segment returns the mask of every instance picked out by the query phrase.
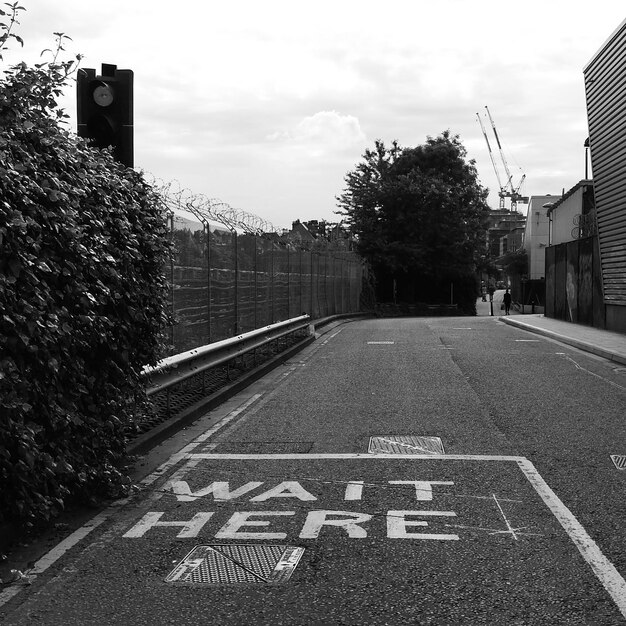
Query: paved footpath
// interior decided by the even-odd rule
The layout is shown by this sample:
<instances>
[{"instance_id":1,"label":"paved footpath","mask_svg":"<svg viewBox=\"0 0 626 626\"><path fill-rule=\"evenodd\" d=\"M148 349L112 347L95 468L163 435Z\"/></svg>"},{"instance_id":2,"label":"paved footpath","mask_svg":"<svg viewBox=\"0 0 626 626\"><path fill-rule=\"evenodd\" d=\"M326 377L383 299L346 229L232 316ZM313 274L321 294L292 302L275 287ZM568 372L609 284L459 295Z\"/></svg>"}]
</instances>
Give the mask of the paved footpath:
<instances>
[{"instance_id":1,"label":"paved footpath","mask_svg":"<svg viewBox=\"0 0 626 626\"><path fill-rule=\"evenodd\" d=\"M626 334L612 332L583 325L571 323L546 317L542 314L514 316L501 316L501 321L525 330L551 338L618 363L626 365Z\"/></svg>"},{"instance_id":2,"label":"paved footpath","mask_svg":"<svg viewBox=\"0 0 626 626\"><path fill-rule=\"evenodd\" d=\"M367 321L335 327L281 369L275 371L177 437L179 448L141 481L141 493L104 511L65 544L36 564L38 578L22 599L8 589L0 595L1 624L125 625L148 624L575 624L614 625L626 623L626 581L528 459L510 453L510 447L493 428L428 321ZM418 427L421 433L452 428L483 447L466 454L441 449L437 437L414 435L415 417L402 410L406 397L441 409L424 413ZM460 332L461 318L440 323Z\"/></svg>"},{"instance_id":3,"label":"paved footpath","mask_svg":"<svg viewBox=\"0 0 626 626\"><path fill-rule=\"evenodd\" d=\"M486 303L479 298L476 303L477 315L482 316L498 316L501 321L515 327L556 340L615 362L626 365L626 334L608 331L581 324L577 324L547 317L542 313L522 314L518 308L513 307L509 316L503 314L501 307L504 290L497 290L494 295L492 304L488 299ZM526 305L526 311L531 309Z\"/></svg>"}]
</instances>

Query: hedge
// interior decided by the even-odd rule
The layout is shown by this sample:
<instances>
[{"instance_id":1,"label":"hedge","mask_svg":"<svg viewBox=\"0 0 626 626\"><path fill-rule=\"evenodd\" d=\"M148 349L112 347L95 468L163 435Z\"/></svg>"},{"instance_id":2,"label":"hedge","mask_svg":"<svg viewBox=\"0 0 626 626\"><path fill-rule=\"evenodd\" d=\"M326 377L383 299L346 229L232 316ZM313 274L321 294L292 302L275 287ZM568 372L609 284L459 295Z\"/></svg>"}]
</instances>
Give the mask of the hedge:
<instances>
[{"instance_id":1,"label":"hedge","mask_svg":"<svg viewBox=\"0 0 626 626\"><path fill-rule=\"evenodd\" d=\"M56 100L75 69L75 61L56 62L64 38L60 33L54 61L30 68L23 64L6 70L0 84L0 522L19 521L29 527L54 516L71 500L121 494L129 481L117 468L124 456L126 435L132 429L136 405L146 398L139 374L143 365L156 363L162 352L162 330L168 325L167 284L163 271L169 253L163 202L139 173L116 163L109 152L96 150L64 128L65 114L57 109ZM3 27L4 35L15 20L16 9Z\"/></svg>"}]
</instances>

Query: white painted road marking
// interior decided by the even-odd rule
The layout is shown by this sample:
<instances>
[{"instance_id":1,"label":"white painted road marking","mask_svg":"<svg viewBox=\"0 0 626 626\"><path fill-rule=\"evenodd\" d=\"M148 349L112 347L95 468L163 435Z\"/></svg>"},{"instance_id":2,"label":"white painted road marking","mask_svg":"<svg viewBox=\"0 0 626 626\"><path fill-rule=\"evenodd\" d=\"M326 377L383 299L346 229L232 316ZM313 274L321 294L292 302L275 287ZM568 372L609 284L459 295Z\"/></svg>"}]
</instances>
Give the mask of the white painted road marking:
<instances>
[{"instance_id":1,"label":"white painted road marking","mask_svg":"<svg viewBox=\"0 0 626 626\"><path fill-rule=\"evenodd\" d=\"M229 481L213 481L205 487L192 492L187 481L177 479L168 481L162 490L163 494L170 492L174 494L178 502L191 502L211 496L214 502L225 502L237 499L247 495L264 485L264 481L250 481L231 490L231 485ZM297 481L283 481L276 486L249 498L249 502L263 502L273 498L295 498L301 501L316 501L318 498L307 490ZM449 481L415 480L394 480L386 482L390 485L413 485L415 492L416 501L433 501L433 485L443 485L452 486L455 482ZM365 481L351 481L347 483L344 500L361 500ZM378 484L367 486L376 487L382 486ZM192 460L197 463L197 459Z\"/></svg>"},{"instance_id":2,"label":"white painted road marking","mask_svg":"<svg viewBox=\"0 0 626 626\"><path fill-rule=\"evenodd\" d=\"M572 358L568 355L564 353L555 353L562 356L565 358L565 359L573 364L577 370L584 372L603 381L604 382L622 391L626 391L626 387L612 381L583 367Z\"/></svg>"},{"instance_id":3,"label":"white painted road marking","mask_svg":"<svg viewBox=\"0 0 626 626\"><path fill-rule=\"evenodd\" d=\"M626 582L614 566L603 554L600 549L571 512L542 478L532 463L526 459L517 462L527 478L570 537L583 557L591 567L595 574L612 598L624 617L626 617Z\"/></svg>"},{"instance_id":4,"label":"white painted road marking","mask_svg":"<svg viewBox=\"0 0 626 626\"><path fill-rule=\"evenodd\" d=\"M144 488L150 486L183 460L187 461L184 467L180 469L170 479L178 475L182 475L199 462L190 457L190 453L200 444L204 442L229 423L261 398L263 394L255 394L248 399L218 422L176 453L139 483ZM28 575L34 578L43 573L74 546L113 515L119 507L127 503L130 498L125 498L117 501L68 536L38 560ZM0 591L0 607L5 604L23 590L23 586L12 585ZM163 493L158 491L152 494L152 500L158 500Z\"/></svg>"},{"instance_id":5,"label":"white painted road marking","mask_svg":"<svg viewBox=\"0 0 626 626\"><path fill-rule=\"evenodd\" d=\"M358 459L362 460L399 459L408 462L442 460L491 461L514 462L519 466L524 475L568 535L597 578L609 594L624 617L626 617L626 582L614 566L604 555L580 523L544 480L530 461L524 457L497 455L413 455L357 453L281 454L258 454L254 455L236 454L198 454L190 453L186 456L190 459L223 460L281 460ZM365 531L360 525L366 518L349 517L357 515L369 515L351 512L340 512L346 515L344 529L355 536L360 536ZM157 524L163 512L155 512L158 518L143 519L127 532L125 536L136 536L145 534L144 526ZM507 525L508 531L515 539L522 533L511 526L500 505L498 505ZM308 533L312 533L313 522L309 521L304 523ZM361 487L358 480L350 484L357 490ZM193 518L184 524L200 523ZM189 532L188 527L184 525L183 532ZM309 513L319 515L320 511L312 511ZM392 522L392 530L397 527Z\"/></svg>"},{"instance_id":6,"label":"white painted road marking","mask_svg":"<svg viewBox=\"0 0 626 626\"><path fill-rule=\"evenodd\" d=\"M254 510L256 511L234 511L230 517L214 534L215 539L252 540L286 540L287 532L268 532L250 529L271 526L271 520L254 518L293 517L301 513L300 511ZM368 537L368 528L364 525L381 515L352 511L315 509L307 513L299 535L299 539L317 539L324 527L338 528L350 538L359 539ZM161 520L166 513L162 511L149 511L136 524L122 536L126 539L141 539L150 531L156 528L175 528L177 539L189 539L197 537L214 515L215 511L204 511L196 513L189 520ZM390 510L386 513L387 539L443 540L460 540L457 534L433 533L411 533L407 528L417 526L428 526L427 521L410 518L434 516L457 517L454 511Z\"/></svg>"}]
</instances>

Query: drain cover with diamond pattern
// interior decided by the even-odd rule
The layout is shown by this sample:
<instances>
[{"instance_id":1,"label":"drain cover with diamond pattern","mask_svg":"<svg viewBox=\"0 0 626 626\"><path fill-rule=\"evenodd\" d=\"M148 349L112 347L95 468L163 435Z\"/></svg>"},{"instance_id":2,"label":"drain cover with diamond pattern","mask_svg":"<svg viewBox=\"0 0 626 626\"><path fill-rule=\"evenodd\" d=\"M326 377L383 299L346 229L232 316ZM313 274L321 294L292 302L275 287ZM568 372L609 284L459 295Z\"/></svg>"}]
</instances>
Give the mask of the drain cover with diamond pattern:
<instances>
[{"instance_id":1,"label":"drain cover with diamond pattern","mask_svg":"<svg viewBox=\"0 0 626 626\"><path fill-rule=\"evenodd\" d=\"M444 454L444 450L441 438L432 436L392 435L387 436L375 436L370 438L368 453L420 454Z\"/></svg>"},{"instance_id":2,"label":"drain cover with diamond pattern","mask_svg":"<svg viewBox=\"0 0 626 626\"><path fill-rule=\"evenodd\" d=\"M224 584L243 583L278 584L286 582L290 577L304 552L304 548L281 545L221 544L219 545L198 545L191 551L184 558L166 578L165 582L195 584Z\"/></svg>"}]
</instances>

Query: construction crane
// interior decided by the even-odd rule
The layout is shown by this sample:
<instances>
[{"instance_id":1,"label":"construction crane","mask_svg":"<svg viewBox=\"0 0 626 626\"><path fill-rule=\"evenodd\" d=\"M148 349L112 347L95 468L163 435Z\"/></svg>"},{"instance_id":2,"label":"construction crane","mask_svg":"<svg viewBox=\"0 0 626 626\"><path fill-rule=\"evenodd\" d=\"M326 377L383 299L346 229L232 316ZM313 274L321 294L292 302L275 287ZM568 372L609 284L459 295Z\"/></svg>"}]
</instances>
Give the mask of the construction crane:
<instances>
[{"instance_id":1,"label":"construction crane","mask_svg":"<svg viewBox=\"0 0 626 626\"><path fill-rule=\"evenodd\" d=\"M487 144L489 154L499 186L499 209L504 209L505 205L506 189L502 185L499 172L493 155L488 137L481 118L479 114L480 113L476 113L477 118L482 130L485 140Z\"/></svg>"},{"instance_id":2,"label":"construction crane","mask_svg":"<svg viewBox=\"0 0 626 626\"><path fill-rule=\"evenodd\" d=\"M499 195L500 201L499 208L504 210L505 206L504 201L506 197L510 198L511 204L510 211L517 211L517 202L527 202L527 199L522 196L520 192L523 183L525 179L525 174L523 174L516 187L513 183L513 177L510 171L497 131L495 123L487 106L485 108L497 143L501 158L507 178L505 185L502 185L500 177L482 121L477 112L477 117L486 140L490 156L498 182L500 188Z\"/></svg>"}]
</instances>

